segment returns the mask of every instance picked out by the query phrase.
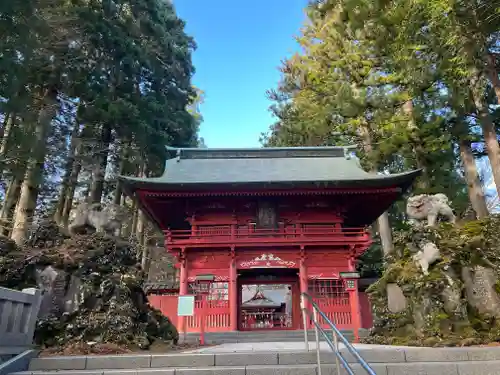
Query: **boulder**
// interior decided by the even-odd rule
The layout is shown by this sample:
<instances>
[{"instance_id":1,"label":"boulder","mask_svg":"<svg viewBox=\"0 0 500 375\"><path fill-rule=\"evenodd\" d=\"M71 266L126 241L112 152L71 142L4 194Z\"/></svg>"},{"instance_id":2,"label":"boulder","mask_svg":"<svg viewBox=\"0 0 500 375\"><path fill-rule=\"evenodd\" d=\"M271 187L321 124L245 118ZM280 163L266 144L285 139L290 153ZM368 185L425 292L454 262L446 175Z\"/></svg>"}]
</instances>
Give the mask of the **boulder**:
<instances>
[{"instance_id":1,"label":"boulder","mask_svg":"<svg viewBox=\"0 0 500 375\"><path fill-rule=\"evenodd\" d=\"M403 293L401 289L397 284L393 283L389 283L387 286L388 310L394 313L399 313L407 309L407 305L406 298Z\"/></svg>"},{"instance_id":2,"label":"boulder","mask_svg":"<svg viewBox=\"0 0 500 375\"><path fill-rule=\"evenodd\" d=\"M9 251L0 252L0 286L19 289L31 286L39 288L43 291L43 299L35 336L35 342L43 347L62 346L77 342L109 343L145 349L158 340L177 343L179 334L171 321L149 305L142 287L143 275L137 257L137 248L120 239L97 233L89 235L76 236L64 239L65 235L58 235L48 240L52 246L47 246L47 242L40 239L30 242L25 248L9 247ZM51 224L49 228L39 229L39 233L51 233L54 228Z\"/></svg>"}]
</instances>

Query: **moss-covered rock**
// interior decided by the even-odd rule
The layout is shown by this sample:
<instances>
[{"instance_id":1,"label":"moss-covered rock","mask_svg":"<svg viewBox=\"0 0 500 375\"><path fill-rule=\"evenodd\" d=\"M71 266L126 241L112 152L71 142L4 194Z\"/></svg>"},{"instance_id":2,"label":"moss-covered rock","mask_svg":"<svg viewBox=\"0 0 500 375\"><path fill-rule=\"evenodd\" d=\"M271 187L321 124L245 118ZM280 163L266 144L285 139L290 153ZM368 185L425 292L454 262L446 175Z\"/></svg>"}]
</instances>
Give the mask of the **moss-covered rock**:
<instances>
[{"instance_id":1,"label":"moss-covered rock","mask_svg":"<svg viewBox=\"0 0 500 375\"><path fill-rule=\"evenodd\" d=\"M62 346L77 342L110 343L146 349L154 342L159 340L177 343L179 334L170 320L148 304L146 296L142 288L143 274L137 259L137 249L132 245L119 239L98 234L92 234L64 239L58 236L56 241L51 240L49 246L39 238L30 242L22 249L9 245L8 250L0 251L0 286L19 289L32 286L40 288L44 291L41 313L35 335L35 341L43 347ZM50 233L55 230L51 227L40 233Z\"/></svg>"},{"instance_id":2,"label":"moss-covered rock","mask_svg":"<svg viewBox=\"0 0 500 375\"><path fill-rule=\"evenodd\" d=\"M382 277L368 289L374 313L374 328L365 342L407 345L440 346L469 345L500 340L500 242L497 237L500 232L500 216L494 216L481 220L468 222L459 226L443 223L436 229L420 226L416 226L395 235L395 256L387 260L387 267ZM424 275L412 257L424 242L433 242L440 250L440 260L430 266L428 275ZM396 284L403 293L407 308L400 312L389 311L388 284Z\"/></svg>"}]
</instances>

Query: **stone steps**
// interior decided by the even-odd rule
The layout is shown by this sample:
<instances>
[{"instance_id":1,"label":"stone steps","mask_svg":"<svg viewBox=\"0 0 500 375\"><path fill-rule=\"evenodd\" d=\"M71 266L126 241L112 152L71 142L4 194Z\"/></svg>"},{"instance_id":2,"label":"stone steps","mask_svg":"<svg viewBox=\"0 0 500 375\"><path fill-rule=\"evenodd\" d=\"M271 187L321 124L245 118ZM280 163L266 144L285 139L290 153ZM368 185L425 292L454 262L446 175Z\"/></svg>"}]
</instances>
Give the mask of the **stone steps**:
<instances>
[{"instance_id":1,"label":"stone steps","mask_svg":"<svg viewBox=\"0 0 500 375\"><path fill-rule=\"evenodd\" d=\"M316 351L277 351L268 350L261 352L209 353L134 355L61 357L39 358L32 359L28 371L14 373L14 375L197 375L317 375ZM377 374L386 375L476 375L483 374L500 375L500 347L474 348L439 348L363 347L358 350ZM322 375L337 375L334 355L330 352L321 352L321 365ZM347 361L351 363L356 374L365 374L360 365L356 364L352 356L343 349L343 354ZM346 374L345 369L340 374Z\"/></svg>"},{"instance_id":2,"label":"stone steps","mask_svg":"<svg viewBox=\"0 0 500 375\"><path fill-rule=\"evenodd\" d=\"M246 331L224 332L210 332L205 334L205 340L207 344L240 343L263 342L300 342L304 340L304 334L302 330L287 331ZM189 333L186 336L186 343L194 343L199 341L199 334ZM354 342L354 335L352 331L346 330L342 332L345 338L350 342ZM315 334L313 330L308 331L308 340L311 342L315 341ZM368 330L359 330L360 338L368 334ZM180 334L180 343L184 342L184 338L183 334ZM320 334L320 341L325 341L325 340ZM331 332L329 336L331 337Z\"/></svg>"},{"instance_id":3,"label":"stone steps","mask_svg":"<svg viewBox=\"0 0 500 375\"><path fill-rule=\"evenodd\" d=\"M259 365L237 366L221 366L190 368L166 368L144 369L119 369L97 370L64 370L48 372L40 371L20 372L14 374L25 375L318 375L317 365L310 364L308 365ZM500 361L481 362L480 360L460 363L440 362L418 362L405 364L389 363L378 363L371 366L377 375L496 375L500 374ZM332 364L321 365L321 375L337 375L336 366ZM353 364L352 369L356 375L364 375L367 373L357 364ZM340 374L345 375L349 374L341 368Z\"/></svg>"}]
</instances>

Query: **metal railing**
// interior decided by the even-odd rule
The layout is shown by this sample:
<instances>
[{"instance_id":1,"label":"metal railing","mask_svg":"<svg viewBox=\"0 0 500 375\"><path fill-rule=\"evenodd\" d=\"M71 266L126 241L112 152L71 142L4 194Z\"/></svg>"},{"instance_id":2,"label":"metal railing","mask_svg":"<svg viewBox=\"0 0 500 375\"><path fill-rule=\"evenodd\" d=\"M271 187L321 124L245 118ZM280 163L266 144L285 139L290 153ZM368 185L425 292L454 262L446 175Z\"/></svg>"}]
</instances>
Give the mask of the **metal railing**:
<instances>
[{"instance_id":1,"label":"metal railing","mask_svg":"<svg viewBox=\"0 0 500 375\"><path fill-rule=\"evenodd\" d=\"M377 375L374 371L349 341L344 336L340 331L320 309L311 296L306 293L301 293L301 307L303 319L305 347L309 352L308 334L307 327L308 327L307 320L310 319L314 325L317 357L318 375L321 375L320 334L322 335L335 356L337 374L340 374L341 365L349 375L355 375L354 371L346 359L342 355L339 349L339 341L343 344L348 351L361 366L368 375ZM330 338L326 330L319 324L318 315L322 318L332 332L332 338ZM312 312L306 308L308 304L312 305Z\"/></svg>"},{"instance_id":2,"label":"metal railing","mask_svg":"<svg viewBox=\"0 0 500 375\"><path fill-rule=\"evenodd\" d=\"M8 350L12 354L19 354L27 348L31 347L32 343L37 319L40 308L42 297L40 290L32 288L24 289L20 291L0 287L0 353L4 353Z\"/></svg>"}]
</instances>

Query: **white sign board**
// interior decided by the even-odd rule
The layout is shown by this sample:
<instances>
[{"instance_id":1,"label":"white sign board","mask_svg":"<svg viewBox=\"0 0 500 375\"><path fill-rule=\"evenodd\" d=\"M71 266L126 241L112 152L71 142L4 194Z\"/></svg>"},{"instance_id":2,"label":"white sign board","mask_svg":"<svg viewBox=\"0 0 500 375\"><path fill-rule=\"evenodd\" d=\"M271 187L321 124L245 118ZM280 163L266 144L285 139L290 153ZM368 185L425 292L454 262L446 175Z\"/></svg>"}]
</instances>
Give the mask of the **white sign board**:
<instances>
[{"instance_id":1,"label":"white sign board","mask_svg":"<svg viewBox=\"0 0 500 375\"><path fill-rule=\"evenodd\" d=\"M195 296L193 295L184 295L178 297L178 316L193 316L194 314Z\"/></svg>"}]
</instances>

